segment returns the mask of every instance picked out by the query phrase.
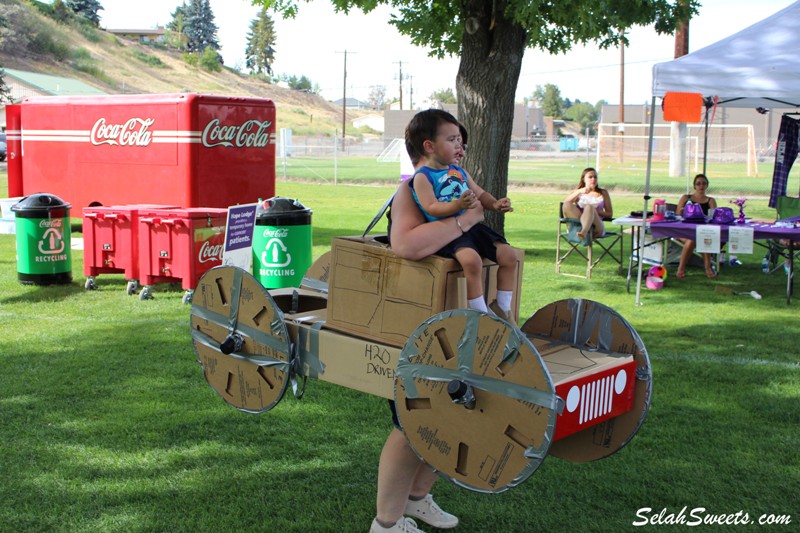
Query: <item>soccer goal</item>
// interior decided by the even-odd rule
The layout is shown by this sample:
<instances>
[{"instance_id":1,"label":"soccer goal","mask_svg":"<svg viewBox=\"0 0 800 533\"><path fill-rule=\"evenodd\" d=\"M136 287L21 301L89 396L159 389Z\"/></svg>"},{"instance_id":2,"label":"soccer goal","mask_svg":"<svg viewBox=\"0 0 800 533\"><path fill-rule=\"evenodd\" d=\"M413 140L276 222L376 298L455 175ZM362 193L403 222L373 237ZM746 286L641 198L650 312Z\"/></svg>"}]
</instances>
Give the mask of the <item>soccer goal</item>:
<instances>
[{"instance_id":1,"label":"soccer goal","mask_svg":"<svg viewBox=\"0 0 800 533\"><path fill-rule=\"evenodd\" d=\"M597 168L617 167L624 164L639 166L646 162L648 152L649 132L649 124L611 123L600 123L598 129ZM746 164L748 177L758 175L756 148L754 129L751 124L711 124L708 130L708 140L706 158L707 162ZM684 139L687 168L699 173L702 169L705 146L705 126L701 124L687 124L686 133ZM673 144L671 136L671 124L654 124L652 161L669 161Z\"/></svg>"}]
</instances>

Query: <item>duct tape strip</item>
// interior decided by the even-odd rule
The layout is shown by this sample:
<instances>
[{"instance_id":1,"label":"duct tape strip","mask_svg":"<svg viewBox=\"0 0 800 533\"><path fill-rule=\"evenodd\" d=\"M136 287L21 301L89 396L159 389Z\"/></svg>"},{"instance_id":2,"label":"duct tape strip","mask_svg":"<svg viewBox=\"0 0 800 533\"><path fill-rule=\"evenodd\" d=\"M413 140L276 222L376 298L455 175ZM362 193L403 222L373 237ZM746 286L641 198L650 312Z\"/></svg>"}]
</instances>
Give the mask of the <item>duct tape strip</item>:
<instances>
[{"instance_id":1,"label":"duct tape strip","mask_svg":"<svg viewBox=\"0 0 800 533\"><path fill-rule=\"evenodd\" d=\"M319 292L324 294L328 294L328 283L323 281L318 280L307 276L304 276L301 284L301 288L305 288Z\"/></svg>"},{"instance_id":2,"label":"duct tape strip","mask_svg":"<svg viewBox=\"0 0 800 533\"><path fill-rule=\"evenodd\" d=\"M434 381L448 382L457 379L484 391L509 397L514 399L531 403L559 412L563 407L563 401L552 392L538 390L528 386L503 381L499 379L473 374L466 375L460 370L445 369L421 364L408 364L397 368L398 376L402 379L408 398L418 398L419 395L413 382L414 377Z\"/></svg>"},{"instance_id":3,"label":"duct tape strip","mask_svg":"<svg viewBox=\"0 0 800 533\"><path fill-rule=\"evenodd\" d=\"M300 327L298 331L297 353L299 360L299 366L307 377L318 379L325 371L325 365L319 360L319 331L325 323L323 320L312 324L310 328ZM309 348L305 348L308 342Z\"/></svg>"},{"instance_id":4,"label":"duct tape strip","mask_svg":"<svg viewBox=\"0 0 800 533\"><path fill-rule=\"evenodd\" d=\"M457 379L484 391L531 403L560 412L563 407L563 402L555 394L554 390L543 391L530 387L472 373L480 320L485 314L472 310L452 310L432 317L423 323L417 330L417 332L431 324L453 316L466 315L465 329L458 343L458 365L456 370L407 362L410 357L417 354L407 354L408 344L403 350L396 374L401 378L408 398L417 398L419 395L413 380L418 378L436 381L448 382ZM519 347L524 335L514 328L505 346L502 361L514 361L520 354ZM535 349L531 345L531 350L535 354Z\"/></svg>"},{"instance_id":5,"label":"duct tape strip","mask_svg":"<svg viewBox=\"0 0 800 533\"><path fill-rule=\"evenodd\" d=\"M275 351L289 355L289 348L288 343L280 341L281 329L283 322L278 316L270 325L271 334L242 324L237 324L235 330L256 342L260 343ZM216 324L230 323L229 319L220 314L205 308L199 306L195 306L192 311L194 315L200 318ZM235 355L254 362L270 362L279 360L267 355L245 354L238 353ZM207 345L219 350L219 344L208 336L192 329L192 337ZM205 337L209 338L209 342L202 342ZM233 301L230 306L233 307Z\"/></svg>"},{"instance_id":6,"label":"duct tape strip","mask_svg":"<svg viewBox=\"0 0 800 533\"><path fill-rule=\"evenodd\" d=\"M246 354L239 352L234 352L227 355L236 359L240 359L250 362L255 363L259 366L277 366L284 372L288 370L290 363L273 357L268 355L255 354ZM219 343L209 336L193 328L191 332L192 339L196 342L211 348L217 351L221 351Z\"/></svg>"},{"instance_id":7,"label":"duct tape strip","mask_svg":"<svg viewBox=\"0 0 800 533\"><path fill-rule=\"evenodd\" d=\"M234 275L231 287L231 301L228 320L229 330L231 333L235 331L237 326L242 279L242 270L237 268L233 270L233 275Z\"/></svg>"},{"instance_id":8,"label":"duct tape strip","mask_svg":"<svg viewBox=\"0 0 800 533\"><path fill-rule=\"evenodd\" d=\"M640 350L644 349L643 343L628 322L609 307L590 300L578 299L567 300L571 315L571 325L570 329L561 340L572 344L577 347L583 347L592 351L612 352L614 344L613 333L613 322L615 318L622 322L633 336L635 343ZM597 340L596 345L590 345L588 341L597 333Z\"/></svg>"}]
</instances>

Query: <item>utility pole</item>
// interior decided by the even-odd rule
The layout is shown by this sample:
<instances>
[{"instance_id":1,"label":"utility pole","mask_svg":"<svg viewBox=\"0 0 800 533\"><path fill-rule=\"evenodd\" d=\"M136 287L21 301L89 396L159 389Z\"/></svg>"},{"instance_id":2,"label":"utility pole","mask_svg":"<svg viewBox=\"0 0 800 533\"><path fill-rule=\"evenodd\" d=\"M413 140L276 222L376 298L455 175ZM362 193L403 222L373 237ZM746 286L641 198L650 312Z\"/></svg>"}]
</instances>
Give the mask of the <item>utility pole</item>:
<instances>
[{"instance_id":1,"label":"utility pole","mask_svg":"<svg viewBox=\"0 0 800 533\"><path fill-rule=\"evenodd\" d=\"M687 124L682 122L670 122L670 145L669 168L669 177L688 176L687 161L687 141L688 131ZM674 55L676 59L689 53L689 19L678 21L675 34ZM687 0L678 0L684 9L688 9Z\"/></svg>"},{"instance_id":2,"label":"utility pole","mask_svg":"<svg viewBox=\"0 0 800 533\"><path fill-rule=\"evenodd\" d=\"M399 85L400 97L399 95L400 110L403 110L403 78L402 67L403 63L404 62L400 61L394 63L399 64Z\"/></svg>"},{"instance_id":3,"label":"utility pole","mask_svg":"<svg viewBox=\"0 0 800 533\"><path fill-rule=\"evenodd\" d=\"M410 109L414 110L413 103L413 76L409 75L409 105Z\"/></svg>"},{"instance_id":4,"label":"utility pole","mask_svg":"<svg viewBox=\"0 0 800 533\"><path fill-rule=\"evenodd\" d=\"M347 67L347 49L343 52L336 52L339 53L343 53L344 55L343 85L342 110L342 152L345 148L346 122L346 89Z\"/></svg>"},{"instance_id":5,"label":"utility pole","mask_svg":"<svg viewBox=\"0 0 800 533\"><path fill-rule=\"evenodd\" d=\"M618 159L621 164L624 160L624 120L625 122L624 113L624 54L625 44L621 40L620 45L620 89L619 118L618 120L620 125L619 128L620 139L619 148Z\"/></svg>"}]
</instances>

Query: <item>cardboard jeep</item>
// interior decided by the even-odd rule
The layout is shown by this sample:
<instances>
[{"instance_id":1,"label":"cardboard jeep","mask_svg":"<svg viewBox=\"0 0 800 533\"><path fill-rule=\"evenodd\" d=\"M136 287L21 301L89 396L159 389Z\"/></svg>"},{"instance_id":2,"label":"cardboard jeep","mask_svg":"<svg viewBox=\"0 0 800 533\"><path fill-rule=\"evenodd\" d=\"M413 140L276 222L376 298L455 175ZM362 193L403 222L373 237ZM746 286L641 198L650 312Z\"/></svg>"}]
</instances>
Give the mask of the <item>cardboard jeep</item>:
<instances>
[{"instance_id":1,"label":"cardboard jeep","mask_svg":"<svg viewBox=\"0 0 800 533\"><path fill-rule=\"evenodd\" d=\"M231 266L210 269L200 280L194 295L191 316L192 340L207 382L227 403L245 412L258 413L272 409L284 395L289 383L314 378L394 400L404 434L419 457L453 483L480 492L501 492L526 480L549 454L574 462L592 461L613 454L630 441L642 424L649 408L652 376L648 357L641 339L628 322L610 308L596 302L579 299L562 300L546 305L518 327L493 315L463 308L463 275L456 261L435 256L417 262L399 259L379 238L348 237L333 240L332 250L312 265L301 288L266 290L247 272ZM485 293L490 301L493 296L496 264L485 262ZM515 297L520 294L523 260L520 252ZM512 313L517 316L520 302L514 302Z\"/></svg>"}]
</instances>

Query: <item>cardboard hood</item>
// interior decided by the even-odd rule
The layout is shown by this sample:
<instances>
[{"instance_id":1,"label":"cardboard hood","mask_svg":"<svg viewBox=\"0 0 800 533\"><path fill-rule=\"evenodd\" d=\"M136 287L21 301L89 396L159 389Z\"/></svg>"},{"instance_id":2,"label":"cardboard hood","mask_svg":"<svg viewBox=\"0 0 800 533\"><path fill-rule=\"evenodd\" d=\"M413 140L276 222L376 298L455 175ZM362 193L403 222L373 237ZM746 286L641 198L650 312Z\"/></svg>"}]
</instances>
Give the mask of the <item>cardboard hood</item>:
<instances>
[{"instance_id":1,"label":"cardboard hood","mask_svg":"<svg viewBox=\"0 0 800 533\"><path fill-rule=\"evenodd\" d=\"M706 47L672 61L655 64L653 68L653 96L663 97L668 91L700 93L707 97L718 97L718 104L739 107L800 107L800 55L798 51L797 31L800 26L800 0L769 17L737 33Z\"/></svg>"}]
</instances>

